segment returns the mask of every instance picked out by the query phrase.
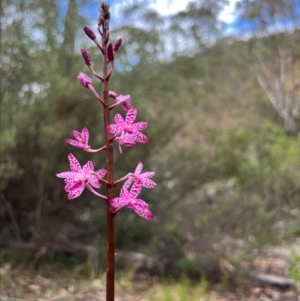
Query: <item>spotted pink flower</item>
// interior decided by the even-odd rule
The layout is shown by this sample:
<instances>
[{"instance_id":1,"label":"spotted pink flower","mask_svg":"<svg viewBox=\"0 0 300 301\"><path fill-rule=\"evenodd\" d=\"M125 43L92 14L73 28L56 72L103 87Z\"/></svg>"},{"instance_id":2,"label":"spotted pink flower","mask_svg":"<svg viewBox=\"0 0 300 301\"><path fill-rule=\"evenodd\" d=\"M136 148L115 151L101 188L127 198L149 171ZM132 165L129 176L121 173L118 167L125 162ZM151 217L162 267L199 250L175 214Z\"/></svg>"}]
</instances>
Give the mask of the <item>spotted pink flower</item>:
<instances>
[{"instance_id":1,"label":"spotted pink flower","mask_svg":"<svg viewBox=\"0 0 300 301\"><path fill-rule=\"evenodd\" d=\"M117 140L118 140L119 146L119 151L122 155L122 145L128 146L128 147L132 146L136 144L136 140L134 139L134 135L131 135L127 133L125 134L123 134L119 137L114 138Z\"/></svg>"},{"instance_id":2,"label":"spotted pink flower","mask_svg":"<svg viewBox=\"0 0 300 301\"><path fill-rule=\"evenodd\" d=\"M64 172L57 174L57 177L65 179L65 191L68 192L68 200L73 199L79 197L82 193L86 185L90 185L95 188L100 188L101 184L99 183L99 179L105 176L107 170L103 169L94 172L94 168L93 163L89 160L82 168L78 161L71 152L68 157L70 164L70 171Z\"/></svg>"},{"instance_id":3,"label":"spotted pink flower","mask_svg":"<svg viewBox=\"0 0 300 301\"><path fill-rule=\"evenodd\" d=\"M137 133L130 134L126 133L127 134L121 134L121 136L120 137L116 137L115 140L117 140L119 144L119 150L122 155L122 145L124 145L130 147L136 144L136 142L142 143L146 143L148 142L148 138L143 134L139 132L135 132Z\"/></svg>"},{"instance_id":4,"label":"spotted pink flower","mask_svg":"<svg viewBox=\"0 0 300 301\"><path fill-rule=\"evenodd\" d=\"M89 150L90 148L90 146L88 144L89 136L89 132L87 128L83 128L81 133L77 131L73 131L73 134L76 140L70 139L66 139L66 142L76 147L81 148L85 150Z\"/></svg>"},{"instance_id":5,"label":"spotted pink flower","mask_svg":"<svg viewBox=\"0 0 300 301\"><path fill-rule=\"evenodd\" d=\"M139 131L144 130L147 126L147 122L141 122L133 123L136 118L137 114L137 110L135 107L131 107L128 111L125 120L123 118L120 114L116 114L115 117L115 124L112 124L107 127L108 132L115 135L129 133L127 134L139 133Z\"/></svg>"},{"instance_id":6,"label":"spotted pink flower","mask_svg":"<svg viewBox=\"0 0 300 301\"><path fill-rule=\"evenodd\" d=\"M116 92L112 91L109 91L108 96L109 94L109 97L114 99L116 100L116 104L122 104L122 106L123 110L127 111L131 108L130 99L131 98L130 95L120 95L118 96Z\"/></svg>"},{"instance_id":7,"label":"spotted pink flower","mask_svg":"<svg viewBox=\"0 0 300 301\"><path fill-rule=\"evenodd\" d=\"M122 107L124 111L128 111L131 107L130 100L130 95L120 95L115 98L115 99L117 103L121 103L122 105Z\"/></svg>"},{"instance_id":8,"label":"spotted pink flower","mask_svg":"<svg viewBox=\"0 0 300 301\"><path fill-rule=\"evenodd\" d=\"M133 186L129 192L125 186L126 185L124 185L121 190L119 198L115 198L111 200L110 201L110 205L118 211L125 206L129 208L134 210L138 215L145 219L152 219L154 215L153 214L148 208L148 204L144 201L141 199L136 198L139 194L141 190L142 186L140 185Z\"/></svg>"},{"instance_id":9,"label":"spotted pink flower","mask_svg":"<svg viewBox=\"0 0 300 301\"><path fill-rule=\"evenodd\" d=\"M148 188L154 188L158 185L153 181L148 178L152 178L155 174L156 173L151 171L149 172L145 172L141 174L142 169L143 167L143 163L141 162L139 162L136 168L134 173L130 173L128 179L125 183L124 185L126 188L127 189L129 188L133 181L135 182L132 187L132 188L136 186L140 186Z\"/></svg>"}]
</instances>

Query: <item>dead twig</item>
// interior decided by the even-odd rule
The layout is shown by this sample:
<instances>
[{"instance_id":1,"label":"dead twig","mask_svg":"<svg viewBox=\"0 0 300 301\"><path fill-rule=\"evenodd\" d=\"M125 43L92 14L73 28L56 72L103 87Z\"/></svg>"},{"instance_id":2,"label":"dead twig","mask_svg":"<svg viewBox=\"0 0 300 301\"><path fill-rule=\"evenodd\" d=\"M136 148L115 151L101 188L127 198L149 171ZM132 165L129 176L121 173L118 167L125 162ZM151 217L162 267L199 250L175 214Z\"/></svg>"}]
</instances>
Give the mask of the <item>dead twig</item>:
<instances>
[{"instance_id":1,"label":"dead twig","mask_svg":"<svg viewBox=\"0 0 300 301\"><path fill-rule=\"evenodd\" d=\"M275 275L260 273L252 273L251 276L253 278L264 283L265 283L282 288L282 289L286 289L294 285L294 283L292 279Z\"/></svg>"}]
</instances>

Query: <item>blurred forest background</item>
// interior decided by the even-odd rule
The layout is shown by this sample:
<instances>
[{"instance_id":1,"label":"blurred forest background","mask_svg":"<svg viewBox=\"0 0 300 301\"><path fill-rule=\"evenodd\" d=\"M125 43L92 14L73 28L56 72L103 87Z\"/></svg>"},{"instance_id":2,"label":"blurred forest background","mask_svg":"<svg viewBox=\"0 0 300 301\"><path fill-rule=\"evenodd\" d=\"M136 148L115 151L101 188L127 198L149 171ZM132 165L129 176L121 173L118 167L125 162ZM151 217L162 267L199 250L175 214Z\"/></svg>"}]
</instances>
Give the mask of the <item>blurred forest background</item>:
<instances>
[{"instance_id":1,"label":"blurred forest background","mask_svg":"<svg viewBox=\"0 0 300 301\"><path fill-rule=\"evenodd\" d=\"M117 217L117 244L120 266L132 266L131 259L139 260L138 269L145 269L153 275L171 275L176 278L184 274L195 278L205 275L210 281L219 281L222 277L250 270L253 260L264 246L296 241L300 234L300 0L242 0L237 3L234 21L229 24L222 22L219 17L226 0L188 1L185 10L171 15L162 15L150 7L146 0L131 0L117 3L111 2L111 39L123 37L123 44L119 50L110 89L124 95L131 94L131 103L139 108L138 120L146 120L149 126L144 133L149 137L149 144L126 148L121 157L116 149L116 179L133 170L139 160L144 162L144 170L156 170L154 180L159 184L155 190L144 190L141 197L147 201L155 215L153 221L145 221L129 210L122 210ZM92 159L97 169L104 167L104 154L93 155L85 153L65 143L65 138L72 138L72 130L81 130L85 125L90 131L90 144L95 148L103 145L102 109L89 91L78 84L76 77L80 71L90 75L80 55L80 47L88 48L92 56L95 70L101 71L101 58L96 48L84 34L82 27L88 24L95 32L99 2L92 0L47 1L27 0L1 0L1 150L0 175L0 262L29 263L37 268L50 262L62 269L66 267L97 274L105 268L105 205L86 190L80 198L68 202L62 181L55 174L69 169L67 154L73 152L82 164ZM94 86L100 91L101 85L93 78ZM122 254L133 255L122 262Z\"/></svg>"}]
</instances>

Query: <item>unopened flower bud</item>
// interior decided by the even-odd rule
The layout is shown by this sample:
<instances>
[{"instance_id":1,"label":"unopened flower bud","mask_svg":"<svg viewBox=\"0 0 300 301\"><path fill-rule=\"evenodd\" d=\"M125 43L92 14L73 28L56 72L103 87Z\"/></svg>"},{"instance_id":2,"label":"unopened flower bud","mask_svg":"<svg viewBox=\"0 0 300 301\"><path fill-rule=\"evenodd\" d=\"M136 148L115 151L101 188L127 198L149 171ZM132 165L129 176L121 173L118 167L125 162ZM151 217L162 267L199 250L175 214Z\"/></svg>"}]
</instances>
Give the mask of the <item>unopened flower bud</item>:
<instances>
[{"instance_id":1,"label":"unopened flower bud","mask_svg":"<svg viewBox=\"0 0 300 301\"><path fill-rule=\"evenodd\" d=\"M118 96L116 92L112 91L109 91L108 95L109 97L114 99Z\"/></svg>"},{"instance_id":2,"label":"unopened flower bud","mask_svg":"<svg viewBox=\"0 0 300 301\"><path fill-rule=\"evenodd\" d=\"M89 53L86 49L82 48L81 50L82 56L87 66L91 66L92 62L91 57Z\"/></svg>"},{"instance_id":3,"label":"unopened flower bud","mask_svg":"<svg viewBox=\"0 0 300 301\"><path fill-rule=\"evenodd\" d=\"M92 40L96 40L96 35L94 33L89 27L85 26L84 28L83 26L83 29L87 36Z\"/></svg>"},{"instance_id":4,"label":"unopened flower bud","mask_svg":"<svg viewBox=\"0 0 300 301\"><path fill-rule=\"evenodd\" d=\"M113 48L114 53L115 52L117 52L122 43L122 38L117 39L114 43Z\"/></svg>"},{"instance_id":5,"label":"unopened flower bud","mask_svg":"<svg viewBox=\"0 0 300 301\"><path fill-rule=\"evenodd\" d=\"M114 57L113 48L112 44L110 43L107 48L107 55L108 61L112 61L110 62L114 61Z\"/></svg>"},{"instance_id":6,"label":"unopened flower bud","mask_svg":"<svg viewBox=\"0 0 300 301\"><path fill-rule=\"evenodd\" d=\"M78 74L77 78L80 84L87 88L89 88L89 85L92 85L92 81L87 75L83 73L79 73L79 76Z\"/></svg>"}]
</instances>

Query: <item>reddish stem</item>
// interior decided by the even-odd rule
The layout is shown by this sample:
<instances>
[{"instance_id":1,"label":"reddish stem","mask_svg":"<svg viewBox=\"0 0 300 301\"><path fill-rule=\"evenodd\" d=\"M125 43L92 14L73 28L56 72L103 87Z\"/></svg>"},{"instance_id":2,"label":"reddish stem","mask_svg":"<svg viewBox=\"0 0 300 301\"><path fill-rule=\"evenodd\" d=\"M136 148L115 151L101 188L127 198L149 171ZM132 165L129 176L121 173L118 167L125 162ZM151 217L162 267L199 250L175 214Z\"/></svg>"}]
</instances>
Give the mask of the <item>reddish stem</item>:
<instances>
[{"instance_id":1,"label":"reddish stem","mask_svg":"<svg viewBox=\"0 0 300 301\"><path fill-rule=\"evenodd\" d=\"M103 66L103 80L102 89L104 105L104 116L105 138L106 143L107 165L107 198L108 196L107 205L107 260L106 283L106 301L114 301L115 289L115 225L113 208L110 206L109 201L114 198L114 171L113 148L113 143L107 130L107 128L110 123L110 115L109 102L108 91L109 93L108 84L109 79L108 77L107 48L108 40L107 42L108 33L102 25L102 38L103 60L102 58Z\"/></svg>"}]
</instances>

